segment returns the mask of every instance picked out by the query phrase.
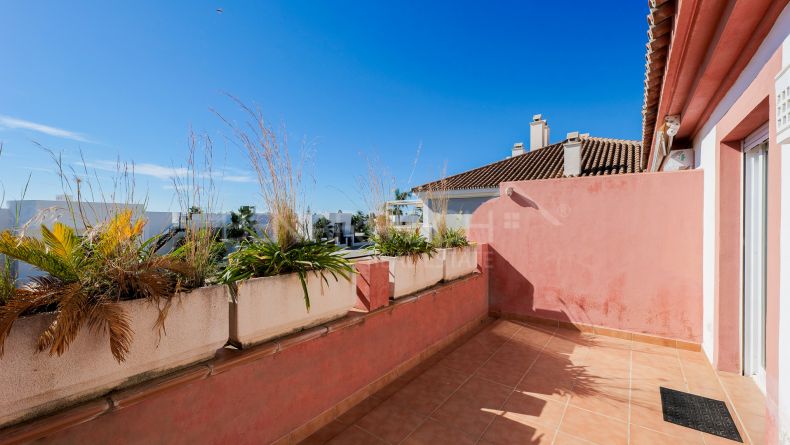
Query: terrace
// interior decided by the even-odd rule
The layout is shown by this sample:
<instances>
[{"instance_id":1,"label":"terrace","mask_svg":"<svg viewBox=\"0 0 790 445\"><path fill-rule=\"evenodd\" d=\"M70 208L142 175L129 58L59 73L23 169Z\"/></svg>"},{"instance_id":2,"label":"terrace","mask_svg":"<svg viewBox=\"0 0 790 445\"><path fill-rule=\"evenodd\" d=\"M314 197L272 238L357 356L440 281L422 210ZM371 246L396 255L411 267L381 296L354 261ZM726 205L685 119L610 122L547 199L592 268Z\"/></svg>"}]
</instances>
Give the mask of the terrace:
<instances>
[{"instance_id":1,"label":"terrace","mask_svg":"<svg viewBox=\"0 0 790 445\"><path fill-rule=\"evenodd\" d=\"M1 375L5 428L0 431L2 443L102 443L122 436L129 442L400 444L431 443L533 444L544 443L735 443L727 439L663 421L660 386L724 401L744 443L763 444L767 427L765 398L750 378L714 369L701 349L701 216L698 211L701 171L510 182L501 184L499 196L480 207L472 216L469 234L476 248L425 256L412 264L391 256L356 262L353 286L333 286L329 293L313 288L311 313L305 314L298 281L272 281L272 276L240 284L239 296L260 305L283 294L281 308L230 306L230 318L223 304L229 298L220 287L196 289L174 305L168 317L180 317L205 298L212 305L198 322L179 321L170 326L161 345L153 334L136 337L128 362L117 366L103 344L77 341L63 358L32 353L34 338L25 330L11 332L3 359L12 371ZM176 346L210 336L199 356L170 365L150 365L149 350L160 360ZM101 373L88 382L72 381L98 371L125 373L111 382ZM277 325L260 332L248 326L267 319L274 313ZM26 369L47 369L55 374L29 373ZM61 367L66 375L65 384L56 378ZM33 388L36 396L19 395Z\"/></svg>"},{"instance_id":2,"label":"terrace","mask_svg":"<svg viewBox=\"0 0 790 445\"><path fill-rule=\"evenodd\" d=\"M670 443L707 444L734 443L728 440L663 421L658 387L668 387L726 401L745 443L764 444L764 426L762 395L753 383L741 376L714 370L701 352L657 345L548 325L504 320L497 320L437 354L352 408L301 443L306 444L407 444L411 445L464 444L663 444Z\"/></svg>"}]
</instances>

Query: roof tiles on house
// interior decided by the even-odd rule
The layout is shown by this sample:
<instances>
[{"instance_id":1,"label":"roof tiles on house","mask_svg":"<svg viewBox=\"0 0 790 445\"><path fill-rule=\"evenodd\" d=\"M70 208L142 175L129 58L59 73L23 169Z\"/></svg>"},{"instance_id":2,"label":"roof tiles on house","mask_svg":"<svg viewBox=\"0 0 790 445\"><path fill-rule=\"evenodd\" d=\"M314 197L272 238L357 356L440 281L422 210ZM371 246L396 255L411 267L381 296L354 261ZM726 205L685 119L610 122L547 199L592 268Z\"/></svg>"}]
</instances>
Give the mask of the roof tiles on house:
<instances>
[{"instance_id":1,"label":"roof tiles on house","mask_svg":"<svg viewBox=\"0 0 790 445\"><path fill-rule=\"evenodd\" d=\"M418 192L441 188L452 190L497 188L501 182L559 178L563 177L563 166L564 160L563 141L532 151L445 178L443 185L436 181L416 187L412 190ZM642 147L639 141L582 136L582 167L580 176L593 176L643 172L641 160L642 156Z\"/></svg>"}]
</instances>

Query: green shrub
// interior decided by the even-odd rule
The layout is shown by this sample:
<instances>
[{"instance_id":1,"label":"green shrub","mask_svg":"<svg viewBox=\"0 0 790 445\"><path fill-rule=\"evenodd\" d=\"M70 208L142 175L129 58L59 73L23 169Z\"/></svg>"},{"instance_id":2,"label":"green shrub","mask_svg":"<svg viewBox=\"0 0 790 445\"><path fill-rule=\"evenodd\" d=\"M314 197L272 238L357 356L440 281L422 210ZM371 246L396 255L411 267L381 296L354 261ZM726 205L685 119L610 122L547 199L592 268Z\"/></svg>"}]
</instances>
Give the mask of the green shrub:
<instances>
[{"instance_id":1,"label":"green shrub","mask_svg":"<svg viewBox=\"0 0 790 445\"><path fill-rule=\"evenodd\" d=\"M445 228L443 232L438 233L434 241L435 246L439 248L452 248L469 246L469 243L466 237L464 230L460 228L452 229L454 228Z\"/></svg>"},{"instance_id":2,"label":"green shrub","mask_svg":"<svg viewBox=\"0 0 790 445\"><path fill-rule=\"evenodd\" d=\"M424 237L419 232L419 230L398 230L394 228L388 228L383 234L377 234L372 237L375 249L380 255L389 256L411 256L417 258L426 253L430 259L437 249Z\"/></svg>"},{"instance_id":3,"label":"green shrub","mask_svg":"<svg viewBox=\"0 0 790 445\"><path fill-rule=\"evenodd\" d=\"M310 310L310 301L307 286L307 279L311 273L328 284L328 276L332 276L337 282L341 277L349 281L354 271L352 264L340 253L341 249L332 242L302 240L282 249L278 241L264 235L264 237L256 237L242 243L237 251L228 255L227 264L220 278L220 282L227 284L235 291L235 286L238 281L256 277L265 277L291 273L296 273L301 281L306 309Z\"/></svg>"},{"instance_id":4,"label":"green shrub","mask_svg":"<svg viewBox=\"0 0 790 445\"><path fill-rule=\"evenodd\" d=\"M225 244L220 241L220 230L205 228L188 228L184 236L174 250L168 254L168 257L181 261L190 265L189 275L183 278L182 282L186 287L193 288L209 285L214 283L221 270L222 263L227 251Z\"/></svg>"}]
</instances>

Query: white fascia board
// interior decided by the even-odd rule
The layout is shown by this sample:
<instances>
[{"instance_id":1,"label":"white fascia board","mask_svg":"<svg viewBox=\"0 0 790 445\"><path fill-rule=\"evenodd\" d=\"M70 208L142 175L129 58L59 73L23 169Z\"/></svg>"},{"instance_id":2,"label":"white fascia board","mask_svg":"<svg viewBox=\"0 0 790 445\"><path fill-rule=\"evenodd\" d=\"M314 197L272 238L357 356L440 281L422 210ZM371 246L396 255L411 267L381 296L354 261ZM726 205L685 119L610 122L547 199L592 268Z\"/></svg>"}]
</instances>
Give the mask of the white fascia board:
<instances>
[{"instance_id":1,"label":"white fascia board","mask_svg":"<svg viewBox=\"0 0 790 445\"><path fill-rule=\"evenodd\" d=\"M499 187L495 188L468 189L450 190L446 191L447 198L464 198L487 197L498 197L500 193ZM425 200L429 198L430 192L418 192L417 194L421 200Z\"/></svg>"}]
</instances>

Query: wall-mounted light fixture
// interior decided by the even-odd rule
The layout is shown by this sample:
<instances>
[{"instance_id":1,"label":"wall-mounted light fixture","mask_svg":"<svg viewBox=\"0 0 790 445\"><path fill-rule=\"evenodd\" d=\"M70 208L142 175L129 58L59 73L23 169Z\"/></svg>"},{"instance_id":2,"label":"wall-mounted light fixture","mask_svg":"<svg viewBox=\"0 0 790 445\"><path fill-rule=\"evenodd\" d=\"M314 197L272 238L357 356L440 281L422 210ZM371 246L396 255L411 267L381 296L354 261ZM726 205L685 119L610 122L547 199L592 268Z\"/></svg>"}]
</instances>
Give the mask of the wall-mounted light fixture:
<instances>
[{"instance_id":1,"label":"wall-mounted light fixture","mask_svg":"<svg viewBox=\"0 0 790 445\"><path fill-rule=\"evenodd\" d=\"M513 187L507 187L505 191L507 196L510 197L514 192L514 191Z\"/></svg>"}]
</instances>

